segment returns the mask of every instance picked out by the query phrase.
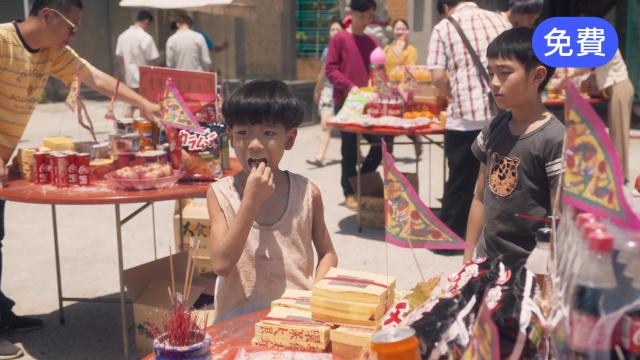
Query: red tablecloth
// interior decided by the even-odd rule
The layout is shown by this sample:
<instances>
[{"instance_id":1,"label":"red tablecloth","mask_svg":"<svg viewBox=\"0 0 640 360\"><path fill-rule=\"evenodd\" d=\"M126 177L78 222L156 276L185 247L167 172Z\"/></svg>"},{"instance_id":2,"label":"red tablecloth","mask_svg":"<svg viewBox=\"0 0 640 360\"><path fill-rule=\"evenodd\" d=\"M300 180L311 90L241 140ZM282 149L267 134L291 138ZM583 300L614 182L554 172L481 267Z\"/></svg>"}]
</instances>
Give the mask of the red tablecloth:
<instances>
[{"instance_id":1,"label":"red tablecloth","mask_svg":"<svg viewBox=\"0 0 640 360\"><path fill-rule=\"evenodd\" d=\"M566 99L562 98L564 99L550 99L543 101L544 105L549 106L564 106ZM593 105L607 102L607 100L603 98L589 98L587 99L586 99L589 103Z\"/></svg>"},{"instance_id":2,"label":"red tablecloth","mask_svg":"<svg viewBox=\"0 0 640 360\"><path fill-rule=\"evenodd\" d=\"M156 190L132 191L114 189L107 185L106 181L97 181L90 186L82 187L58 188L52 185L38 185L25 180L10 180L7 187L0 189L0 199L18 202L43 204L82 205L111 204L151 202L196 197L205 197L210 181L196 182L181 182L172 187ZM226 172L225 175L231 175L241 171L241 167L237 159L231 158L232 169Z\"/></svg>"},{"instance_id":3,"label":"red tablecloth","mask_svg":"<svg viewBox=\"0 0 640 360\"><path fill-rule=\"evenodd\" d=\"M444 130L439 125L431 124L425 126L410 128L405 128L385 126L373 126L367 127L354 124L339 123L333 122L327 122L327 126L335 128L342 131L354 133L377 135L401 136L402 135L429 135L444 134Z\"/></svg>"},{"instance_id":4,"label":"red tablecloth","mask_svg":"<svg viewBox=\"0 0 640 360\"><path fill-rule=\"evenodd\" d=\"M211 336L212 340L211 353L213 358L219 360L230 360L234 359L238 351L243 348L255 350L270 350L268 349L257 349L251 346L251 341L254 336L255 330L255 324L264 318L268 313L270 309L263 310L233 318L216 324L206 329L207 333ZM144 358L144 360L153 360L155 355L151 354Z\"/></svg>"}]
</instances>

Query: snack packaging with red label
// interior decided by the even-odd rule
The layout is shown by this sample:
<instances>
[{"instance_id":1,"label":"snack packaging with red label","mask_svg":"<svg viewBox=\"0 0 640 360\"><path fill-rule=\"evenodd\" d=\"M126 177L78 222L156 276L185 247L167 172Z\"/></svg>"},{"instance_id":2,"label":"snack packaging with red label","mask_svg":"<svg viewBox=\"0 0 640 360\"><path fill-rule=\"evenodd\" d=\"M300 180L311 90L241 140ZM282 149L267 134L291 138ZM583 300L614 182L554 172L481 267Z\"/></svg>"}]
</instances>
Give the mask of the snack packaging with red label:
<instances>
[{"instance_id":1,"label":"snack packaging with red label","mask_svg":"<svg viewBox=\"0 0 640 360\"><path fill-rule=\"evenodd\" d=\"M200 134L183 129L179 129L167 127L166 132L169 145L170 159L171 165L176 169L184 170L185 174L184 179L199 180L213 180L220 176L219 161L221 157L224 138L222 135L227 129L224 125L213 123L200 123L203 130Z\"/></svg>"}]
</instances>

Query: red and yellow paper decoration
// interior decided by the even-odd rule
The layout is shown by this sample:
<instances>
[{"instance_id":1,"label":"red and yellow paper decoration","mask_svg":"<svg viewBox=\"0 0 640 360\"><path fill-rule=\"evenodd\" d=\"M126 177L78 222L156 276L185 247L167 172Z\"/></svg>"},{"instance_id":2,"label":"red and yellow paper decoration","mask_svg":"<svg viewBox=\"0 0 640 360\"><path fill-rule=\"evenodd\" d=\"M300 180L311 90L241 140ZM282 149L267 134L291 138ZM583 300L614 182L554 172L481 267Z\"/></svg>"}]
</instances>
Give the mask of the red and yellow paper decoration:
<instances>
[{"instance_id":1,"label":"red and yellow paper decoration","mask_svg":"<svg viewBox=\"0 0 640 360\"><path fill-rule=\"evenodd\" d=\"M180 93L173 83L173 82L169 76L166 81L165 91L161 105L162 121L165 125L186 130L193 132L200 133L202 130L197 119L186 104Z\"/></svg>"},{"instance_id":2,"label":"red and yellow paper decoration","mask_svg":"<svg viewBox=\"0 0 640 360\"><path fill-rule=\"evenodd\" d=\"M627 202L623 190L623 181L621 164L612 141L601 119L572 83L567 81L567 96L565 108L566 117L565 162L565 170L563 178L563 201L573 206L592 213L600 217L609 218L614 222L627 228L640 229L640 221Z\"/></svg>"},{"instance_id":3,"label":"red and yellow paper decoration","mask_svg":"<svg viewBox=\"0 0 640 360\"><path fill-rule=\"evenodd\" d=\"M406 177L398 170L392 157L386 150L386 145L383 140L382 148L383 152L384 180L385 215L386 241L400 247L411 248L440 249L449 249L456 250L468 248L468 244L445 225L422 201Z\"/></svg>"}]
</instances>

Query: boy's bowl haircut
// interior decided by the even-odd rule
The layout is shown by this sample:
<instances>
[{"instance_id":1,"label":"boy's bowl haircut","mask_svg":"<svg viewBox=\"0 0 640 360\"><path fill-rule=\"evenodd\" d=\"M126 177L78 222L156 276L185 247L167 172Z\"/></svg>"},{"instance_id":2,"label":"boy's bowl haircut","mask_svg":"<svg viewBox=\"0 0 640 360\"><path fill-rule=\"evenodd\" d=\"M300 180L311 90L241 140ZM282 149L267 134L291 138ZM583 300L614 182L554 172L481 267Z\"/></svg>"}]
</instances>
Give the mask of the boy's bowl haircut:
<instances>
[{"instance_id":1,"label":"boy's bowl haircut","mask_svg":"<svg viewBox=\"0 0 640 360\"><path fill-rule=\"evenodd\" d=\"M488 59L513 59L522 64L527 71L539 66L544 66L547 70L547 74L545 78L540 84L537 92L541 92L546 86L555 71L555 68L542 63L534 53L532 45L532 41L534 30L529 28L521 27L517 27L505 31L500 34L488 45L486 55Z\"/></svg>"},{"instance_id":2,"label":"boy's bowl haircut","mask_svg":"<svg viewBox=\"0 0 640 360\"><path fill-rule=\"evenodd\" d=\"M304 116L304 109L301 103L290 91L288 87L284 82L277 80L254 80L243 85L232 93L230 97L224 101L222 108L222 113L227 125L231 128L238 125L255 125L266 124L281 125L287 130L298 127L302 121Z\"/></svg>"}]
</instances>

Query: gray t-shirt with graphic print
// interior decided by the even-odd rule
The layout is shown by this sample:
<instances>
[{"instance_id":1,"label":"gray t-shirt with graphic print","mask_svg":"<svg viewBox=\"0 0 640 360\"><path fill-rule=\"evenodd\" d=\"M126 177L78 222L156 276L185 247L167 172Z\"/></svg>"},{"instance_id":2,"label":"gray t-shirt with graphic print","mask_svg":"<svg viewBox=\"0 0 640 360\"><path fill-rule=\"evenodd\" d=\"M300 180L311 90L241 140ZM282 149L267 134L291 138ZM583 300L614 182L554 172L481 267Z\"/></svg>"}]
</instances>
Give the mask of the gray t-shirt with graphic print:
<instances>
[{"instance_id":1,"label":"gray t-shirt with graphic print","mask_svg":"<svg viewBox=\"0 0 640 360\"><path fill-rule=\"evenodd\" d=\"M483 196L486 221L483 232L476 249L478 255L492 257L503 255L505 263L509 265L522 265L536 244L534 234L537 229L546 225L544 222L515 217L517 213L544 219L551 214L551 192L558 184L562 170L562 152L565 130L565 126L554 115L537 129L524 135L516 136L511 133L508 124L511 119L511 111L498 116L484 128L472 145L471 149L475 157L486 165L485 187Z\"/></svg>"}]
</instances>

